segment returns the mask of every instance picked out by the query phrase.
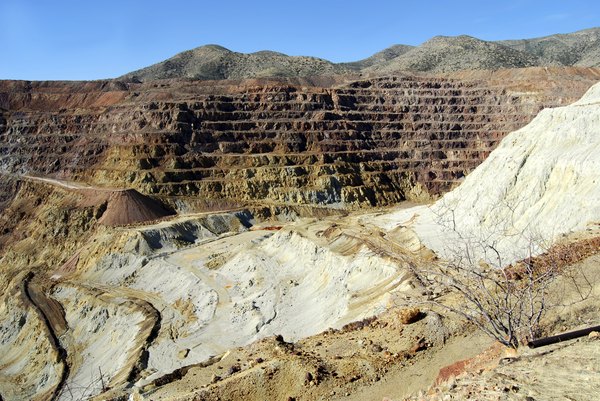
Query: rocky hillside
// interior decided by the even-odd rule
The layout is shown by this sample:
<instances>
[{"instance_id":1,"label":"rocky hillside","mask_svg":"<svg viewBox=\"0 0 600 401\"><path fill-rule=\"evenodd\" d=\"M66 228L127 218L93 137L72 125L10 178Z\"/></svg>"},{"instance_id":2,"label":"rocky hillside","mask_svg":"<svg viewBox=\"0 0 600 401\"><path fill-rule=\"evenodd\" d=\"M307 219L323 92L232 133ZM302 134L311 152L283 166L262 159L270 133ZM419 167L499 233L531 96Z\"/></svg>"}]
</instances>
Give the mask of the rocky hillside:
<instances>
[{"instance_id":1,"label":"rocky hillside","mask_svg":"<svg viewBox=\"0 0 600 401\"><path fill-rule=\"evenodd\" d=\"M437 283L429 285L423 272L469 250L468 256L484 270L486 261L499 265L545 250L543 245L561 240L549 257L559 256L565 275L548 285L549 300L562 307L543 318L543 335L597 320L600 291L600 188L598 184L600 132L600 69L561 65L593 62L593 29L578 39L560 38L562 49L548 38L525 42L491 43L468 37L436 38L419 47L396 46L356 63L338 65L312 58L295 58L267 51L244 56L213 45L197 49L119 80L84 82L0 81L0 289L0 401L126 400L330 400L401 399L431 386L443 366L469 366L464 360L489 349L491 340L443 308L425 308L433 301L451 307L462 303L453 290ZM595 339L571 348L582 361L567 363L572 354L557 347L551 352L523 354L521 361L491 368L492 374L481 378L482 368L429 392L435 398L487 397L493 399L575 397L580 389L599 379ZM409 206L401 201L440 199L431 206ZM387 74L400 66L421 72ZM564 367L583 366L560 380ZM371 71L373 75L332 75L354 71ZM495 70L500 66L558 65ZM485 240L485 249L463 247ZM489 260L490 248L502 261ZM598 385L587 391L595 398Z\"/></svg>"},{"instance_id":2,"label":"rocky hillside","mask_svg":"<svg viewBox=\"0 0 600 401\"><path fill-rule=\"evenodd\" d=\"M537 66L570 66L593 67L600 65L600 28L594 28L567 34L560 34L539 38L518 40L496 41L485 41L468 36L446 37L441 36L433 38L418 46L401 53L397 56L370 65L363 71L377 74L388 73L395 71L446 72L465 70L494 70L504 68L511 68Z\"/></svg>"},{"instance_id":3,"label":"rocky hillside","mask_svg":"<svg viewBox=\"0 0 600 401\"><path fill-rule=\"evenodd\" d=\"M481 40L465 35L456 37L448 37L438 36L390 60L370 66L367 71L381 74L396 71L445 72L461 70L492 70L502 68L517 68L547 65L546 61L534 55L500 44Z\"/></svg>"},{"instance_id":4,"label":"rocky hillside","mask_svg":"<svg viewBox=\"0 0 600 401\"><path fill-rule=\"evenodd\" d=\"M393 45L365 59L353 62L345 63L340 64L354 70L363 70L369 67L381 65L385 63L410 51L415 47L408 45Z\"/></svg>"},{"instance_id":5,"label":"rocky hillside","mask_svg":"<svg viewBox=\"0 0 600 401\"><path fill-rule=\"evenodd\" d=\"M268 77L306 77L324 75L331 75L349 73L350 69L341 65L337 65L325 60L312 57L291 56L271 51L263 51L247 54L234 52L218 45L208 45L180 53L167 60L139 70L126 74L122 79L147 81L148 80L172 78L185 78L205 80L236 79Z\"/></svg>"},{"instance_id":6,"label":"rocky hillside","mask_svg":"<svg viewBox=\"0 0 600 401\"><path fill-rule=\"evenodd\" d=\"M543 60L561 65L596 67L600 65L600 28L594 28L567 34L560 34L531 39L499 41L498 43L512 48L538 57Z\"/></svg>"},{"instance_id":7,"label":"rocky hillside","mask_svg":"<svg viewBox=\"0 0 600 401\"><path fill-rule=\"evenodd\" d=\"M261 77L292 77L325 76L339 74L364 73L378 75L401 71L410 72L448 72L466 70L494 70L507 68L565 66L600 67L600 27L567 34L558 34L540 38L498 41L486 41L464 35L453 37L437 36L416 47L398 44L383 50L365 59L353 62L335 64L328 61L312 57L293 57L270 51L264 51L248 54L233 52L220 46L210 45L181 53L167 60L128 74L120 78L142 81L171 78L189 78L206 80L237 79Z\"/></svg>"}]
</instances>

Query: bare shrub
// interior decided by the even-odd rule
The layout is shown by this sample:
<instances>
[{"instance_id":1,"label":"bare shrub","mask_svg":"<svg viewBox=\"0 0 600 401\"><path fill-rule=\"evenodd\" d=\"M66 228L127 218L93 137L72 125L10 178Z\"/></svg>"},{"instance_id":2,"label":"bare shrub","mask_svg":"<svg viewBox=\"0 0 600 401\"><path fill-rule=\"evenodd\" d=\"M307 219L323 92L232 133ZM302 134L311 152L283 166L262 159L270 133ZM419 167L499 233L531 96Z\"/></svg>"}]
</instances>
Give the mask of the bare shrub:
<instances>
[{"instance_id":1,"label":"bare shrub","mask_svg":"<svg viewBox=\"0 0 600 401\"><path fill-rule=\"evenodd\" d=\"M67 380L62 385L58 391L52 399L54 400L77 401L89 400L98 394L105 392L109 390L106 380L100 368L98 368L98 376L87 384L85 385Z\"/></svg>"},{"instance_id":2,"label":"bare shrub","mask_svg":"<svg viewBox=\"0 0 600 401\"><path fill-rule=\"evenodd\" d=\"M415 267L414 272L420 282L428 288L438 289L433 293L445 293L452 292L459 295L459 302L449 303L430 296L425 300L415 301L420 304L424 303L450 311L472 323L490 337L509 347L513 348L539 337L541 333L540 324L547 312L556 305L550 302L551 287L558 277L569 278L569 270L564 268L587 256L598 247L597 243L587 242L580 247L572 246L553 247L544 237L528 226L517 227L513 218L519 206L498 205L487 217L485 229L464 230L459 226L454 208L442 204L437 210L437 223L443 227L449 241L441 259L424 267ZM581 301L591 293L592 282L577 283Z\"/></svg>"}]
</instances>

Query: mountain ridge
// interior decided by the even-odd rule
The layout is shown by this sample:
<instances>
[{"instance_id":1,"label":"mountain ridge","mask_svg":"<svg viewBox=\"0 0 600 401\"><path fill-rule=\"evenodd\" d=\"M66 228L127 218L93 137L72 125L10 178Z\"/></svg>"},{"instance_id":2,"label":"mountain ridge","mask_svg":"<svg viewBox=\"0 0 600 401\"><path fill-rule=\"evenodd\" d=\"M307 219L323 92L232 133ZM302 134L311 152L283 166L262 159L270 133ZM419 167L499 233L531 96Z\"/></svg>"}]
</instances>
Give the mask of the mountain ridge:
<instances>
[{"instance_id":1,"label":"mountain ridge","mask_svg":"<svg viewBox=\"0 0 600 401\"><path fill-rule=\"evenodd\" d=\"M242 53L233 51L218 45L206 45L182 52L166 60L124 75L122 78L145 80L177 78L186 78L206 80L235 79L274 77L288 77L322 75L335 75L353 72L348 68L317 57L303 56L289 56L275 51L265 50L249 53Z\"/></svg>"},{"instance_id":2,"label":"mountain ridge","mask_svg":"<svg viewBox=\"0 0 600 401\"><path fill-rule=\"evenodd\" d=\"M264 50L251 53L240 53L215 44L205 45L179 53L168 59L123 75L120 79L145 81L159 79L182 78L206 80L243 79L252 78L326 76L359 73L374 75L388 74L402 71L432 73L466 70L493 70L507 68L561 66L600 67L600 26L564 34L558 34L528 39L488 41L466 35L452 36L436 36L417 46L395 44L368 57L357 61L336 63L318 57L306 56L290 56L276 51Z\"/></svg>"}]
</instances>

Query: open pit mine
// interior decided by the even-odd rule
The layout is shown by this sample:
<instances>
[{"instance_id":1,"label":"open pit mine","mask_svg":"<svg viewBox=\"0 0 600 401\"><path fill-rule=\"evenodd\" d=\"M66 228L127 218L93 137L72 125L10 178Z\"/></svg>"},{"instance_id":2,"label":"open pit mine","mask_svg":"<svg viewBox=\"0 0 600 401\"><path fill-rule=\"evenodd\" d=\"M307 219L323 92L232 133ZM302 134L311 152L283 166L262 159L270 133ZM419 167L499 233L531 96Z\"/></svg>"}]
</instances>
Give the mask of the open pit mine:
<instances>
[{"instance_id":1,"label":"open pit mine","mask_svg":"<svg viewBox=\"0 0 600 401\"><path fill-rule=\"evenodd\" d=\"M402 300L442 296L440 288L427 288L414 272L447 257L465 237L491 238L505 256L499 268L532 255L530 243L498 229L498 221L510 221L520 234L531 228L544 241L555 243L577 232L594 233L600 218L599 166L600 98L600 69L556 66L474 71L370 74L207 81L183 79L64 82L0 81L0 400L328 400L401 399L435 384L439 369L489 349L492 341L458 318L434 310L404 308ZM450 231L436 223L450 212L455 225ZM484 254L475 256L494 265ZM586 257L596 256L598 245Z\"/></svg>"}]
</instances>

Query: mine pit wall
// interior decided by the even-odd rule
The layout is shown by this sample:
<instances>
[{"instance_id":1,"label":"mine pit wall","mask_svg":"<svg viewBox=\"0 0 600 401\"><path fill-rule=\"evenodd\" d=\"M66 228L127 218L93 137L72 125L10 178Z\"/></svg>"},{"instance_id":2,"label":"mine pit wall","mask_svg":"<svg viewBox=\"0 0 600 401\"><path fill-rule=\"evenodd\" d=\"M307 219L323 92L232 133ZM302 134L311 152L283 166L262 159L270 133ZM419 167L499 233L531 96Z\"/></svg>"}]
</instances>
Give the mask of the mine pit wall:
<instances>
[{"instance_id":1,"label":"mine pit wall","mask_svg":"<svg viewBox=\"0 0 600 401\"><path fill-rule=\"evenodd\" d=\"M8 277L14 272L23 271L37 265L41 270L55 269L68 260L90 237L98 227L99 205L83 206L81 194L45 183L13 178L16 190L0 215L0 272L0 286L4 276ZM6 177L0 174L0 180Z\"/></svg>"},{"instance_id":2,"label":"mine pit wall","mask_svg":"<svg viewBox=\"0 0 600 401\"><path fill-rule=\"evenodd\" d=\"M391 77L366 79L330 88L305 87L283 84L240 86L220 91L211 90L205 83L167 81L153 84L96 83L62 84L35 83L12 89L5 81L3 97L11 109L0 118L0 165L3 171L54 176L104 185L136 188L142 192L167 197L196 198L210 206L260 204L291 205L328 205L340 208L389 205L408 199L428 199L449 190L486 158L506 134L527 124L541 108L562 105L577 99L588 86L579 84L570 97L555 97L552 93L507 91L496 83L488 87L485 80L462 80L420 77ZM67 107L58 108L62 101Z\"/></svg>"}]
</instances>

